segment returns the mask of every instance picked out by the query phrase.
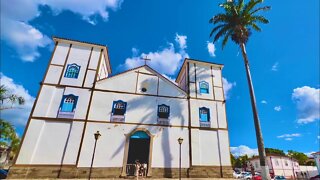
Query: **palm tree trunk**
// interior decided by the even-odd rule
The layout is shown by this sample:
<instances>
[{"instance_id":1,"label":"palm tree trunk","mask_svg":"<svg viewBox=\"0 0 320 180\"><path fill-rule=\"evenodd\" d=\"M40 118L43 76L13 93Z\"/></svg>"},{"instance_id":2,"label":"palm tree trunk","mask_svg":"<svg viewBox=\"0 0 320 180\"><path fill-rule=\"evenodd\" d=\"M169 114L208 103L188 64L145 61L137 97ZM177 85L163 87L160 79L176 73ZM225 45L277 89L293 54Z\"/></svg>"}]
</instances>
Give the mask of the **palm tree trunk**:
<instances>
[{"instance_id":1,"label":"palm tree trunk","mask_svg":"<svg viewBox=\"0 0 320 180\"><path fill-rule=\"evenodd\" d=\"M251 102L253 114L256 135L258 147L260 163L261 171L262 169L262 178L265 180L269 180L270 178L268 165L266 163L266 154L265 152L263 139L260 125L260 121L258 115L258 108L257 110L255 95L251 77L247 54L246 51L245 46L242 42L240 45L242 52L242 53L244 60L247 78L249 89Z\"/></svg>"}]
</instances>

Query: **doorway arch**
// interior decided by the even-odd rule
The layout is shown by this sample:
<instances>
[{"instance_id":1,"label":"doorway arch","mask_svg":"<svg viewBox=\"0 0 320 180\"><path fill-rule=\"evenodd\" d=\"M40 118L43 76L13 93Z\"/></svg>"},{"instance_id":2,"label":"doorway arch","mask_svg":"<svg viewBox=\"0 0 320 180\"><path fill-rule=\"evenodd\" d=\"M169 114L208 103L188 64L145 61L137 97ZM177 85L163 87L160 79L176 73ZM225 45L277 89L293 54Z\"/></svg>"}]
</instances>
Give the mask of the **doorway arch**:
<instances>
[{"instance_id":1,"label":"doorway arch","mask_svg":"<svg viewBox=\"0 0 320 180\"><path fill-rule=\"evenodd\" d=\"M144 144L145 148L146 148L146 141L149 149L141 149L141 151L148 151L148 157L143 159L143 161L147 161L147 175L148 177L152 176L152 170L151 166L152 162L152 155L153 139L154 135L151 134L147 129L143 128L135 128L131 133L127 134L125 134L126 138L124 154L122 171L121 174L122 177L126 177L127 175L127 165L128 161L136 160L134 156L129 157L130 155L130 146L134 148L134 144L133 146L131 145L135 142L133 141L139 142L139 140L142 145Z\"/></svg>"}]
</instances>

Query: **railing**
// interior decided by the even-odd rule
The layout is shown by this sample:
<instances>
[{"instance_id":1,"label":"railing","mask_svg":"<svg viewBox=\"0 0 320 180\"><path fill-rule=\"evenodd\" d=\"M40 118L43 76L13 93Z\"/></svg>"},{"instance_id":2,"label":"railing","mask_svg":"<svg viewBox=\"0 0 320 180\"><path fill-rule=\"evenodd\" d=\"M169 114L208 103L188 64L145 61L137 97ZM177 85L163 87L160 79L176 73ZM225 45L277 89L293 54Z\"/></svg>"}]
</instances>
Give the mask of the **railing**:
<instances>
[{"instance_id":1,"label":"railing","mask_svg":"<svg viewBox=\"0 0 320 180\"><path fill-rule=\"evenodd\" d=\"M200 121L200 127L211 127L211 123L210 122L206 122Z\"/></svg>"},{"instance_id":2,"label":"railing","mask_svg":"<svg viewBox=\"0 0 320 180\"><path fill-rule=\"evenodd\" d=\"M125 122L125 116L123 115L112 115L111 118L111 122Z\"/></svg>"},{"instance_id":3,"label":"railing","mask_svg":"<svg viewBox=\"0 0 320 180\"><path fill-rule=\"evenodd\" d=\"M169 119L163 118L158 118L158 124L163 125L169 125Z\"/></svg>"},{"instance_id":4,"label":"railing","mask_svg":"<svg viewBox=\"0 0 320 180\"><path fill-rule=\"evenodd\" d=\"M137 176L136 164L127 164L126 167L126 172L127 176ZM138 174L140 176L145 176L145 177L147 176L147 172L148 166L145 162L144 164L141 164Z\"/></svg>"},{"instance_id":5,"label":"railing","mask_svg":"<svg viewBox=\"0 0 320 180\"><path fill-rule=\"evenodd\" d=\"M73 119L74 117L75 112L64 112L59 110L58 113L57 117L60 118L62 118Z\"/></svg>"}]
</instances>

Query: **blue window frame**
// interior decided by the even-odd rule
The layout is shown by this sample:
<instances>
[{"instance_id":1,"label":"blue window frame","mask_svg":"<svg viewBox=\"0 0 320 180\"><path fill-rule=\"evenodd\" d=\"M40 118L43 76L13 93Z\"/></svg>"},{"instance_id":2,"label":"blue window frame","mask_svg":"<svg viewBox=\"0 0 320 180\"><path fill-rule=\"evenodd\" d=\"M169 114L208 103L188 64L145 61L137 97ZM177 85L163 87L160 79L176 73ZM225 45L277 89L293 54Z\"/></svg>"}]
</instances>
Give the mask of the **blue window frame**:
<instances>
[{"instance_id":1,"label":"blue window frame","mask_svg":"<svg viewBox=\"0 0 320 180\"><path fill-rule=\"evenodd\" d=\"M200 93L203 94L208 94L209 92L209 84L205 81L201 81L200 83L199 81Z\"/></svg>"},{"instance_id":2,"label":"blue window frame","mask_svg":"<svg viewBox=\"0 0 320 180\"><path fill-rule=\"evenodd\" d=\"M127 104L128 103L121 100L117 100L119 101L113 101L112 111L112 115L124 115L126 111Z\"/></svg>"},{"instance_id":3,"label":"blue window frame","mask_svg":"<svg viewBox=\"0 0 320 180\"><path fill-rule=\"evenodd\" d=\"M160 104L162 105L158 105L158 116L159 118L163 118L168 119L170 115L170 106L164 105L166 104Z\"/></svg>"},{"instance_id":4,"label":"blue window frame","mask_svg":"<svg viewBox=\"0 0 320 180\"><path fill-rule=\"evenodd\" d=\"M80 66L74 63L72 64L68 64L67 67L64 77L69 78L73 78L77 79L80 71Z\"/></svg>"},{"instance_id":5,"label":"blue window frame","mask_svg":"<svg viewBox=\"0 0 320 180\"><path fill-rule=\"evenodd\" d=\"M60 107L60 111L63 112L74 112L75 109L77 104L78 98L78 96L74 96L73 94L68 94L70 95L64 95L61 102Z\"/></svg>"},{"instance_id":6,"label":"blue window frame","mask_svg":"<svg viewBox=\"0 0 320 180\"><path fill-rule=\"evenodd\" d=\"M209 108L202 107L200 108L199 109L199 117L201 122L210 122L210 112Z\"/></svg>"}]
</instances>

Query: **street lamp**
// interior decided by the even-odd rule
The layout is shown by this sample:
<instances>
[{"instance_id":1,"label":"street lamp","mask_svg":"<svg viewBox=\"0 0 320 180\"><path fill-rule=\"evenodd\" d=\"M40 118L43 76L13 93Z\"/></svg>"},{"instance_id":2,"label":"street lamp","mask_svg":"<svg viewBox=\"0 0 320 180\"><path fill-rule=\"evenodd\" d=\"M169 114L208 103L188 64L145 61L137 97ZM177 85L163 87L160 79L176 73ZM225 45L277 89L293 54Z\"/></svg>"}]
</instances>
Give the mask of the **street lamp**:
<instances>
[{"instance_id":1,"label":"street lamp","mask_svg":"<svg viewBox=\"0 0 320 180\"><path fill-rule=\"evenodd\" d=\"M181 145L183 141L183 140L180 136L178 139L179 147L180 145L179 152L179 180L181 180Z\"/></svg>"},{"instance_id":2,"label":"street lamp","mask_svg":"<svg viewBox=\"0 0 320 180\"><path fill-rule=\"evenodd\" d=\"M97 141L101 135L98 130L96 133L94 133L95 142L94 147L92 158L90 169L89 174L89 180L91 179L92 168L94 160L95 153Z\"/></svg>"}]
</instances>

